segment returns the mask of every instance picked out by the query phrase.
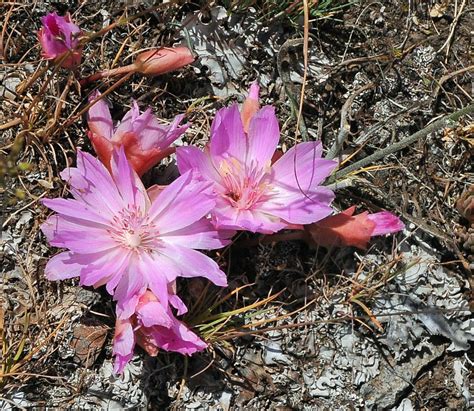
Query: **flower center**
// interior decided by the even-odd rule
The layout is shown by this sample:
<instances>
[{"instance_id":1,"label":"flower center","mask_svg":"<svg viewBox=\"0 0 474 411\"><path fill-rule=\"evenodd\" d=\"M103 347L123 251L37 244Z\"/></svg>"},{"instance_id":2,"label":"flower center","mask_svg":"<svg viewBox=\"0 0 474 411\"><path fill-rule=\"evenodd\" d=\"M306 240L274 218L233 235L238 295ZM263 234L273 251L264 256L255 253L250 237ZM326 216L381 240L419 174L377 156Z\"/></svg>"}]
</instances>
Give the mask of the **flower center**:
<instances>
[{"instance_id":1,"label":"flower center","mask_svg":"<svg viewBox=\"0 0 474 411\"><path fill-rule=\"evenodd\" d=\"M122 209L118 215L113 218L113 228L109 231L113 238L120 246L135 252L151 251L156 248L159 233L155 226L147 220L147 218L135 207Z\"/></svg>"},{"instance_id":2,"label":"flower center","mask_svg":"<svg viewBox=\"0 0 474 411\"><path fill-rule=\"evenodd\" d=\"M140 233L131 230L129 231L124 233L123 238L126 245L131 248L136 248L141 245L142 239Z\"/></svg>"},{"instance_id":3,"label":"flower center","mask_svg":"<svg viewBox=\"0 0 474 411\"><path fill-rule=\"evenodd\" d=\"M241 164L235 157L228 160L224 160L220 163L218 171L222 178L222 184L224 188L223 196L230 202L232 206L241 210L247 210L252 208L264 196L268 194L269 182L268 173L255 165L248 166Z\"/></svg>"}]
</instances>

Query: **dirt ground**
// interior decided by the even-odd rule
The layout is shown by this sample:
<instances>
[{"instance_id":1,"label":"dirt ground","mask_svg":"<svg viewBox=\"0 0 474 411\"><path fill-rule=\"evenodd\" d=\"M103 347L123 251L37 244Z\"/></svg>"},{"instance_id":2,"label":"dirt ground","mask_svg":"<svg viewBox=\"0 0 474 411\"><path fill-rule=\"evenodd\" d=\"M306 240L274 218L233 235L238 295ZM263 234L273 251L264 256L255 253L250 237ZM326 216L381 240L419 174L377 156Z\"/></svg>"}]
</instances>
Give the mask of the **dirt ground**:
<instances>
[{"instance_id":1,"label":"dirt ground","mask_svg":"<svg viewBox=\"0 0 474 411\"><path fill-rule=\"evenodd\" d=\"M311 248L299 241L265 243L260 236L241 234L233 245L213 255L229 275L229 287L222 291L196 279L179 285L188 306L196 309L183 319L201 330L206 329L205 310L233 290L240 290L218 306L215 313L250 307L247 311L233 316L209 337L210 350L188 359L164 352L153 359L139 350L121 377L112 374L113 303L105 290L81 289L76 280L48 282L43 273L47 260L59 250L49 246L39 229L49 212L38 201L46 197L68 196L58 173L74 161L76 148L91 152L83 108L95 86L103 92L113 87L108 97L114 119L121 119L133 98L166 121L185 111L192 125L181 143L206 144L215 110L236 101L242 102L252 80L260 81L262 103L276 105L281 131L282 151L305 139L320 139L328 150L343 127L350 131L338 157L345 166L398 142L438 119L472 103L474 7L465 0L427 1L310 1L308 66L302 114L305 126L297 134L294 110L304 80L303 2L256 1L190 2L8 2L0 4L3 19L0 40L0 168L2 209L0 331L3 344L0 373L0 409L43 407L102 409L263 409L282 410L345 409L468 409L474 406L472 375L474 327L472 313L474 229L472 215L474 198L472 161L474 124L469 114L362 169L337 184L335 207L342 210L353 204L373 212L386 209L400 216L407 228L396 236L375 238L368 250ZM51 11L68 12L87 34L104 31L85 45L83 63L77 73L54 69L41 59L36 35L41 17ZM153 79L135 75L122 83L115 77L81 89L78 79L100 70L130 63L137 49L176 44L191 45L198 58L192 66ZM174 171L172 158L145 177L146 184L169 181Z\"/></svg>"}]
</instances>

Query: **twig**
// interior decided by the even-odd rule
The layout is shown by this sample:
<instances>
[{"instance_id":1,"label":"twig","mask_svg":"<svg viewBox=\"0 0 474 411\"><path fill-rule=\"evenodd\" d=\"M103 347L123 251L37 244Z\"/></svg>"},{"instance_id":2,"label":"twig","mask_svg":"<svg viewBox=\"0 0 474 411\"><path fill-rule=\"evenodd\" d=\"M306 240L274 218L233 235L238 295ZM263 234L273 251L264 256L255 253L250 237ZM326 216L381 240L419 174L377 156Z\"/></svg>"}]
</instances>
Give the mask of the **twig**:
<instances>
[{"instance_id":1,"label":"twig","mask_svg":"<svg viewBox=\"0 0 474 411\"><path fill-rule=\"evenodd\" d=\"M23 121L22 120L21 118L16 118L12 120L11 120L6 123L0 125L0 130L8 129L9 128L19 124Z\"/></svg>"},{"instance_id":2,"label":"twig","mask_svg":"<svg viewBox=\"0 0 474 411\"><path fill-rule=\"evenodd\" d=\"M7 61L6 50L4 46L4 38L8 24L10 18L14 7L14 5L11 5L10 9L8 11L3 23L3 27L0 36L0 60L2 60Z\"/></svg>"},{"instance_id":3,"label":"twig","mask_svg":"<svg viewBox=\"0 0 474 411\"><path fill-rule=\"evenodd\" d=\"M297 137L300 130L300 124L303 119L302 113L303 111L304 97L307 78L308 66L308 56L309 52L308 48L309 38L309 8L307 0L303 0L304 10L304 27L303 50L303 54L304 68L302 85L300 93L300 97L297 117L296 126L296 130L295 141ZM301 133L304 141L308 140L308 137L305 126L305 134Z\"/></svg>"},{"instance_id":4,"label":"twig","mask_svg":"<svg viewBox=\"0 0 474 411\"><path fill-rule=\"evenodd\" d=\"M283 66L283 61L288 62L288 50L290 47L299 46L304 43L304 39L299 38L297 39L289 39L281 46L277 56L277 68L280 76L282 80L285 91L290 101L290 105L292 110L293 115L297 118L299 110L299 105L291 87L291 79L289 73ZM303 117L301 117L299 127L301 135L303 140L307 140L307 134L308 136L306 125Z\"/></svg>"},{"instance_id":5,"label":"twig","mask_svg":"<svg viewBox=\"0 0 474 411\"><path fill-rule=\"evenodd\" d=\"M447 74L443 76L438 80L440 81L436 81L437 84L435 89L433 92L433 104L436 104L436 102L438 98L439 91L443 88L443 84L447 81L456 76L464 73L467 72L474 70L474 65L469 65L471 66L465 67L463 68Z\"/></svg>"},{"instance_id":6,"label":"twig","mask_svg":"<svg viewBox=\"0 0 474 411\"><path fill-rule=\"evenodd\" d=\"M437 52L438 53L440 53L446 46L446 52L445 63L447 63L449 55L451 45L454 34L455 31L459 20L464 8L466 4L466 0L463 0L458 13L456 15L451 25L450 30L449 36L445 42Z\"/></svg>"},{"instance_id":7,"label":"twig","mask_svg":"<svg viewBox=\"0 0 474 411\"><path fill-rule=\"evenodd\" d=\"M434 122L423 129L404 139L386 148L382 149L371 155L364 158L353 164L348 166L337 172L327 180L325 184L330 184L354 171L383 158L388 155L398 151L417 141L421 138L425 137L431 133L449 125L453 122L456 122L461 117L468 114L474 113L474 104L471 104Z\"/></svg>"},{"instance_id":8,"label":"twig","mask_svg":"<svg viewBox=\"0 0 474 411\"><path fill-rule=\"evenodd\" d=\"M340 130L334 143L326 156L329 159L333 159L338 156L340 151L350 132L350 127L349 123L347 119L350 109L356 97L366 91L374 87L376 83L372 82L367 84L360 88L350 95L344 104L341 110Z\"/></svg>"},{"instance_id":9,"label":"twig","mask_svg":"<svg viewBox=\"0 0 474 411\"><path fill-rule=\"evenodd\" d=\"M100 100L105 97L129 79L134 73L128 73L120 79L100 95L91 102L85 106L82 110L60 126L58 128L51 136L52 137L67 128L71 125L87 111Z\"/></svg>"}]
</instances>

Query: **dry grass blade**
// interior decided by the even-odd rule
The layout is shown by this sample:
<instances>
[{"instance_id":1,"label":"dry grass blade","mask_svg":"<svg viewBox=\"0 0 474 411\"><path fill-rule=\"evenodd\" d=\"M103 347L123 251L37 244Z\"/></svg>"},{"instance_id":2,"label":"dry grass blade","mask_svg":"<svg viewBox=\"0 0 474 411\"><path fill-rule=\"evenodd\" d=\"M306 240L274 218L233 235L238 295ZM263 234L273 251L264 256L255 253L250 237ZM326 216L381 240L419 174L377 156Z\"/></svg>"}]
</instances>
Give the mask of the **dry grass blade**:
<instances>
[{"instance_id":1,"label":"dry grass blade","mask_svg":"<svg viewBox=\"0 0 474 411\"><path fill-rule=\"evenodd\" d=\"M283 292L281 291L266 298L233 310L223 312L216 314L212 314L212 311L208 310L208 315L199 317L199 323L195 326L204 337L208 340L214 341L218 339L218 337L213 338L213 336L219 332L227 323L237 318L242 314L247 315L256 315L254 310L264 307L269 303L277 298ZM217 307L222 303L220 302L214 307ZM232 292L231 295L236 294ZM231 297L229 295L225 297Z\"/></svg>"}]
</instances>

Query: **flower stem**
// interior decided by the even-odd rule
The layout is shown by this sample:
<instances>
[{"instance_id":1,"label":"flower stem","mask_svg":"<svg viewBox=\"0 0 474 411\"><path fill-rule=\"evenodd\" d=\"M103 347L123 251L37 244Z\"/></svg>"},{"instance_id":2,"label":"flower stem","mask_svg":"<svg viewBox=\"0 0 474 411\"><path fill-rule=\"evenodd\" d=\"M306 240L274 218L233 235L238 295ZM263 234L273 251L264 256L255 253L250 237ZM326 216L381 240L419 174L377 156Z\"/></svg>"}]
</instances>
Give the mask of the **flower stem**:
<instances>
[{"instance_id":1,"label":"flower stem","mask_svg":"<svg viewBox=\"0 0 474 411\"><path fill-rule=\"evenodd\" d=\"M80 85L83 87L93 82L103 78L117 76L125 74L132 73L136 71L137 67L135 63L129 65L120 67L113 69L107 70L103 70L95 73L81 80L80 81Z\"/></svg>"}]
</instances>

